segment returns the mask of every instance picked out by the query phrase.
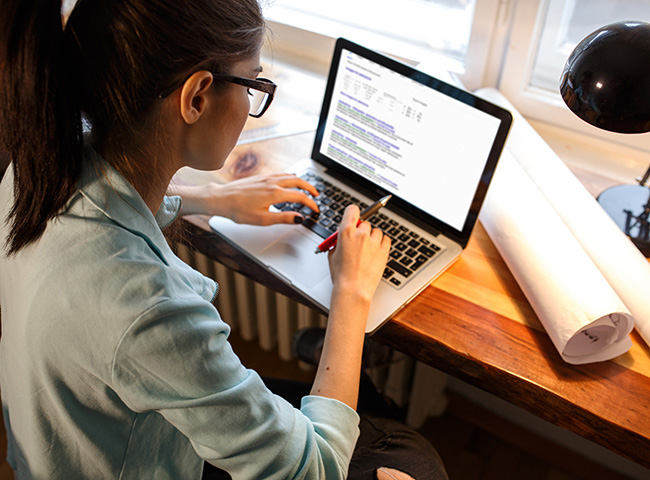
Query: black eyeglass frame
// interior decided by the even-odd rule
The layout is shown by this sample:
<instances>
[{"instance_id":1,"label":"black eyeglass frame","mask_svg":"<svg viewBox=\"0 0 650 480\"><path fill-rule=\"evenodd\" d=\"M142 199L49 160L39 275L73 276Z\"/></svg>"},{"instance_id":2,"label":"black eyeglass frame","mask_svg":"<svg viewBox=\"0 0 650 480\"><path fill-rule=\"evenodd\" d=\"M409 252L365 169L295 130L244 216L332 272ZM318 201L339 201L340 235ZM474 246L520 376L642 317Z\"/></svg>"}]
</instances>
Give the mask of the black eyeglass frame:
<instances>
[{"instance_id":1,"label":"black eyeglass frame","mask_svg":"<svg viewBox=\"0 0 650 480\"><path fill-rule=\"evenodd\" d=\"M262 92L267 94L268 96L261 111L258 113L249 113L249 116L256 118L260 117L267 111L273 100L277 85L269 79L265 78L252 79L244 77L240 77L227 74L219 74L213 73L213 79L218 80L222 80ZM158 95L162 99L169 96L188 79L182 80L182 82L166 89Z\"/></svg>"}]
</instances>

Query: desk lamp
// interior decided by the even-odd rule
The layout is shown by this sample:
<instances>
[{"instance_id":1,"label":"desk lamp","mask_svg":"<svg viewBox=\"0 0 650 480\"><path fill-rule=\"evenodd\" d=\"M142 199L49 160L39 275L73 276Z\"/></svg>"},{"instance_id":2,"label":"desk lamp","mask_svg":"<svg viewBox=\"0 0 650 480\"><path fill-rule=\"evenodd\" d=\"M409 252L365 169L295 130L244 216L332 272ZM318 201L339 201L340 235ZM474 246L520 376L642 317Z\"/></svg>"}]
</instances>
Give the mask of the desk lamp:
<instances>
[{"instance_id":1,"label":"desk lamp","mask_svg":"<svg viewBox=\"0 0 650 480\"><path fill-rule=\"evenodd\" d=\"M650 132L650 23L631 21L614 23L603 27L590 34L577 45L567 60L560 82L560 92L569 109L587 123L608 131L630 134ZM646 186L650 173L650 167L642 177L637 178L638 184L618 185L605 190L598 197L599 203L646 257L650 257L649 218L650 210L650 187Z\"/></svg>"}]
</instances>

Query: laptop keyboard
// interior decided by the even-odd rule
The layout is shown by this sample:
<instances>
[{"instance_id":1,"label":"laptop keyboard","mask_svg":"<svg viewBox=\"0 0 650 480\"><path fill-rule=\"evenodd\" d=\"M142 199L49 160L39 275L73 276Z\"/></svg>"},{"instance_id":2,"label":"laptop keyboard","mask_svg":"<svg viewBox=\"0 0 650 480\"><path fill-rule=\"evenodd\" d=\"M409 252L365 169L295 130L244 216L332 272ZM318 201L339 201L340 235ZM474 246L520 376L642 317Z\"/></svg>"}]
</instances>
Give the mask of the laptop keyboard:
<instances>
[{"instance_id":1,"label":"laptop keyboard","mask_svg":"<svg viewBox=\"0 0 650 480\"><path fill-rule=\"evenodd\" d=\"M384 280L395 286L401 286L430 260L441 251L441 247L437 245L430 239L418 234L385 213L380 211L367 220L374 226L380 229L392 239L388 262L383 275ZM313 172L307 172L300 177L315 186L321 195L313 199L320 208L320 213L315 213L309 208L299 203L293 203L289 202L275 205L279 210L300 212L305 218L303 225L325 239L338 229L345 208L351 204L357 204L362 211L369 206L339 187L329 182Z\"/></svg>"}]
</instances>

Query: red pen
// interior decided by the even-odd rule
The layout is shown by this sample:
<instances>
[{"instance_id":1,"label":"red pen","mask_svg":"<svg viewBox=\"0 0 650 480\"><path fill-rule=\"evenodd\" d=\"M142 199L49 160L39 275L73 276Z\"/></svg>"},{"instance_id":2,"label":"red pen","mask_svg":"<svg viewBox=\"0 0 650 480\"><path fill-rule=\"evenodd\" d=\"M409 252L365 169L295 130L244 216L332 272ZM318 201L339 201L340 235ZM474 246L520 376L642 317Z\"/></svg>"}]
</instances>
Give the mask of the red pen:
<instances>
[{"instance_id":1,"label":"red pen","mask_svg":"<svg viewBox=\"0 0 650 480\"><path fill-rule=\"evenodd\" d=\"M359 222L358 220L357 225L363 221L366 220L376 213L378 210L386 205L392 196L393 195L387 195L374 203L362 212L361 211ZM315 251L316 254L326 252L334 248L337 242L338 235L338 231L336 231L326 239L319 245Z\"/></svg>"}]
</instances>

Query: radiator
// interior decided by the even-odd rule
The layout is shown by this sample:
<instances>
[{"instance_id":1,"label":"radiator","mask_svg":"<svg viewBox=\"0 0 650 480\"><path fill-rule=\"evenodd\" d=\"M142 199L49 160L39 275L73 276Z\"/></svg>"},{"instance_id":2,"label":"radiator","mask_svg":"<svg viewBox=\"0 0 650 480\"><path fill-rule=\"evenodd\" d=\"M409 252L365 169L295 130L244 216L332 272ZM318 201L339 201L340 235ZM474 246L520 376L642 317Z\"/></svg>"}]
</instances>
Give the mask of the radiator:
<instances>
[{"instance_id":1,"label":"radiator","mask_svg":"<svg viewBox=\"0 0 650 480\"><path fill-rule=\"evenodd\" d=\"M282 360L289 361L293 359L291 340L298 329L314 326L326 327L327 318L318 312L288 298L231 270L182 243L175 243L172 248L182 260L207 277L215 279L219 284L219 293L216 300L216 305L224 321L246 341L256 342L263 351L275 351ZM388 365L365 370L375 385L398 405L405 408L407 413L406 422L419 428L428 416L441 414L446 407L445 389L447 377L441 372L398 352L393 352L391 361ZM300 368L311 368L305 364Z\"/></svg>"}]
</instances>

